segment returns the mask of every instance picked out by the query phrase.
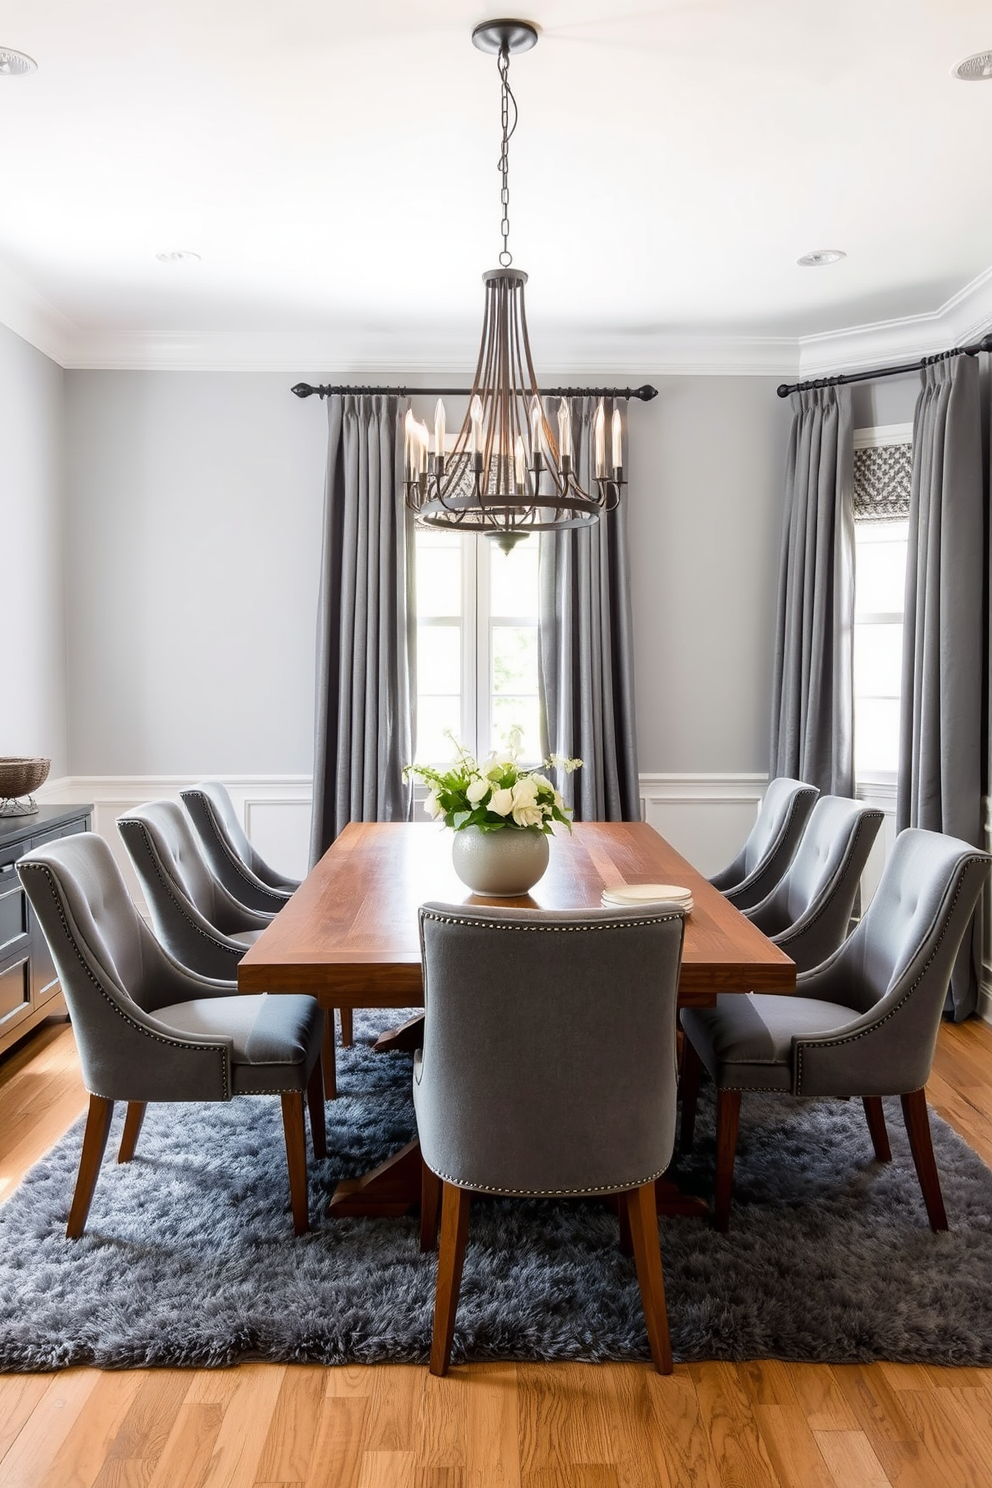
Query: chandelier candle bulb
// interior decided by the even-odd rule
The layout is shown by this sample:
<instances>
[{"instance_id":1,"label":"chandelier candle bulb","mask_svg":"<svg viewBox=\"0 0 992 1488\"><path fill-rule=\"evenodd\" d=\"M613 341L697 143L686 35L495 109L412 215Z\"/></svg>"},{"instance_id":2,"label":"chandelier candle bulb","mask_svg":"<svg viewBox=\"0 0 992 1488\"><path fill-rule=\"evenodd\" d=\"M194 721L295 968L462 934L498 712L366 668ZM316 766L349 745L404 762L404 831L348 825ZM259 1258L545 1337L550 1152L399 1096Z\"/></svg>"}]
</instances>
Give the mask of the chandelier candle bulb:
<instances>
[{"instance_id":1,"label":"chandelier candle bulb","mask_svg":"<svg viewBox=\"0 0 992 1488\"><path fill-rule=\"evenodd\" d=\"M606 476L605 431L605 412L602 400L600 400L595 416L594 423L595 473L598 479Z\"/></svg>"},{"instance_id":2,"label":"chandelier candle bulb","mask_svg":"<svg viewBox=\"0 0 992 1488\"><path fill-rule=\"evenodd\" d=\"M481 401L477 394L472 397L470 408L471 434L470 445L470 453L474 455L482 453L483 437L483 410Z\"/></svg>"},{"instance_id":3,"label":"chandelier candle bulb","mask_svg":"<svg viewBox=\"0 0 992 1488\"><path fill-rule=\"evenodd\" d=\"M415 478L414 459L413 455L414 445L414 419L412 410L407 409L404 420L404 448L406 481L411 481Z\"/></svg>"},{"instance_id":4,"label":"chandelier candle bulb","mask_svg":"<svg viewBox=\"0 0 992 1488\"><path fill-rule=\"evenodd\" d=\"M515 444L515 472L517 491L524 491L526 487L526 450L523 438L518 433Z\"/></svg>"},{"instance_id":5,"label":"chandelier candle bulb","mask_svg":"<svg viewBox=\"0 0 992 1488\"><path fill-rule=\"evenodd\" d=\"M443 401L439 400L436 405L434 421L435 441L435 453L438 459L443 459L445 438L445 410Z\"/></svg>"},{"instance_id":6,"label":"chandelier candle bulb","mask_svg":"<svg viewBox=\"0 0 992 1488\"><path fill-rule=\"evenodd\" d=\"M622 453L622 424L620 410L615 408L612 419L612 462L615 473L622 469L623 462Z\"/></svg>"},{"instance_id":7,"label":"chandelier candle bulb","mask_svg":"<svg viewBox=\"0 0 992 1488\"><path fill-rule=\"evenodd\" d=\"M558 412L559 442L559 453L562 460L570 458L572 442L571 437L571 418L569 405L566 400L562 399Z\"/></svg>"}]
</instances>

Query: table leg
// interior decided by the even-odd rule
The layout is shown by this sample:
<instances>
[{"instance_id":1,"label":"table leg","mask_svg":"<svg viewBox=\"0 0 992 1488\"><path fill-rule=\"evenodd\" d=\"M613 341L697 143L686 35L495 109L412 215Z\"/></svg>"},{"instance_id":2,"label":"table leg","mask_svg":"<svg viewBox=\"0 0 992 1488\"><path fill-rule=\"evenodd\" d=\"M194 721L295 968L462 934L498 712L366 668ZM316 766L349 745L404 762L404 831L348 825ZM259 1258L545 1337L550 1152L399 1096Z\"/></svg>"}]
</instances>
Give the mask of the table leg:
<instances>
[{"instance_id":1,"label":"table leg","mask_svg":"<svg viewBox=\"0 0 992 1488\"><path fill-rule=\"evenodd\" d=\"M340 1181L328 1205L328 1214L332 1217L346 1216L395 1217L403 1215L418 1207L421 1201L423 1164L418 1140L414 1139L374 1169L358 1178Z\"/></svg>"},{"instance_id":2,"label":"table leg","mask_svg":"<svg viewBox=\"0 0 992 1488\"><path fill-rule=\"evenodd\" d=\"M423 1047L423 1035L424 1015L421 1011L397 1027L385 1030L372 1045L374 1052L387 1052L398 1051L413 1052Z\"/></svg>"},{"instance_id":3,"label":"table leg","mask_svg":"<svg viewBox=\"0 0 992 1488\"><path fill-rule=\"evenodd\" d=\"M322 1062L325 1099L334 1100L337 1096L334 1015L333 1009L326 1009L324 1016L324 1027L322 1039Z\"/></svg>"}]
</instances>

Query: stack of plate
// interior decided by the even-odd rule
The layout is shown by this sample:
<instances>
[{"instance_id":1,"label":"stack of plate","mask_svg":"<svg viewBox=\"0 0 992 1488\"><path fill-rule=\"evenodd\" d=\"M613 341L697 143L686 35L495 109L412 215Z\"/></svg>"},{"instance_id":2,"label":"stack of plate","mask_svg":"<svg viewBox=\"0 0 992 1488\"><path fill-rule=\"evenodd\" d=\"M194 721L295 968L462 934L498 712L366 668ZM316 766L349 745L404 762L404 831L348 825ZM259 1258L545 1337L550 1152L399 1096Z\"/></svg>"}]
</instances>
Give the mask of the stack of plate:
<instances>
[{"instance_id":1,"label":"stack of plate","mask_svg":"<svg viewBox=\"0 0 992 1488\"><path fill-rule=\"evenodd\" d=\"M657 903L663 901L674 902L687 914L693 910L693 902L690 889L670 884L641 884L620 884L604 887L602 894L603 907L634 907Z\"/></svg>"}]
</instances>

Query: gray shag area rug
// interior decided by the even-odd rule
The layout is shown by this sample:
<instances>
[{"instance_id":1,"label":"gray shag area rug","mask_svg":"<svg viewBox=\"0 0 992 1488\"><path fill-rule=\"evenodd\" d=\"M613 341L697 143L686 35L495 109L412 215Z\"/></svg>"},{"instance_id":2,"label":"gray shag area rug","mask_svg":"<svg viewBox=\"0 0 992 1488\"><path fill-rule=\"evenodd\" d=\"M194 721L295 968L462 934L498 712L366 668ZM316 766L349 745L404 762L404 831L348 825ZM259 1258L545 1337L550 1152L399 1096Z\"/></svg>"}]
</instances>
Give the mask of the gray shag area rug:
<instances>
[{"instance_id":1,"label":"gray shag area rug","mask_svg":"<svg viewBox=\"0 0 992 1488\"><path fill-rule=\"evenodd\" d=\"M380 1162L413 1134L409 1055L373 1055L366 1042L398 1015L381 1013L356 1020L359 1046L339 1054L341 1099L327 1105L329 1157L311 1165L312 1233L292 1236L279 1099L246 1098L223 1105L150 1106L135 1161L121 1168L109 1147L83 1240L68 1242L63 1233L79 1154L81 1123L34 1169L0 1211L0 1369L32 1371L70 1366L223 1366L246 1360L336 1363L427 1360L436 1259L419 1254L416 1218L330 1221L323 1209L336 1182ZM679 1360L772 1358L829 1362L886 1360L961 1365L992 1365L992 1173L944 1123L933 1117L935 1144L951 1231L939 1236L929 1231L897 1103L886 1103L894 1162L875 1163L860 1103L753 1097L744 1099L731 1232L721 1237L699 1218L662 1220L662 1248L673 1350ZM633 1264L618 1252L618 1219L599 1203L475 1200L453 1354L456 1360L642 1360L649 1356ZM684 1187L709 1195L713 1168L713 1103L703 1091L694 1155L674 1169Z\"/></svg>"}]
</instances>

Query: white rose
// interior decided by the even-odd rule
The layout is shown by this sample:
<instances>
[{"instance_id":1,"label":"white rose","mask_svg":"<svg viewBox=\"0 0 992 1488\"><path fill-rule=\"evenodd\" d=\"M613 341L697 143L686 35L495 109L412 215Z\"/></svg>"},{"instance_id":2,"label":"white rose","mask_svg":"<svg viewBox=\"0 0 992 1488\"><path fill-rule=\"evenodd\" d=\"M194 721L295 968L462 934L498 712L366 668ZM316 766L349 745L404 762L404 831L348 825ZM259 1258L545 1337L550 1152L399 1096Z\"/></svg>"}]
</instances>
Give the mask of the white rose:
<instances>
[{"instance_id":1,"label":"white rose","mask_svg":"<svg viewBox=\"0 0 992 1488\"><path fill-rule=\"evenodd\" d=\"M529 777L537 789L545 789L550 791L554 789L550 781L544 776L540 774L534 774Z\"/></svg>"},{"instance_id":2,"label":"white rose","mask_svg":"<svg viewBox=\"0 0 992 1488\"><path fill-rule=\"evenodd\" d=\"M424 803L424 811L433 819L435 819L443 814L443 809L438 798L438 794L436 790L432 790L429 794Z\"/></svg>"},{"instance_id":3,"label":"white rose","mask_svg":"<svg viewBox=\"0 0 992 1488\"><path fill-rule=\"evenodd\" d=\"M483 801L492 788L490 782L482 776L477 776L472 778L466 790L466 795L469 802L476 805Z\"/></svg>"},{"instance_id":4,"label":"white rose","mask_svg":"<svg viewBox=\"0 0 992 1488\"><path fill-rule=\"evenodd\" d=\"M537 795L537 788L531 776L523 776L512 786L513 803L514 807L532 806L536 803Z\"/></svg>"},{"instance_id":5,"label":"white rose","mask_svg":"<svg viewBox=\"0 0 992 1488\"><path fill-rule=\"evenodd\" d=\"M520 805L515 807L512 814L514 822L521 827L529 827L539 825L543 822L544 814L541 808L535 805Z\"/></svg>"},{"instance_id":6,"label":"white rose","mask_svg":"<svg viewBox=\"0 0 992 1488\"><path fill-rule=\"evenodd\" d=\"M513 793L510 787L492 792L492 796L488 803L488 809L498 815L504 817L510 814L514 804L513 799Z\"/></svg>"}]
</instances>

